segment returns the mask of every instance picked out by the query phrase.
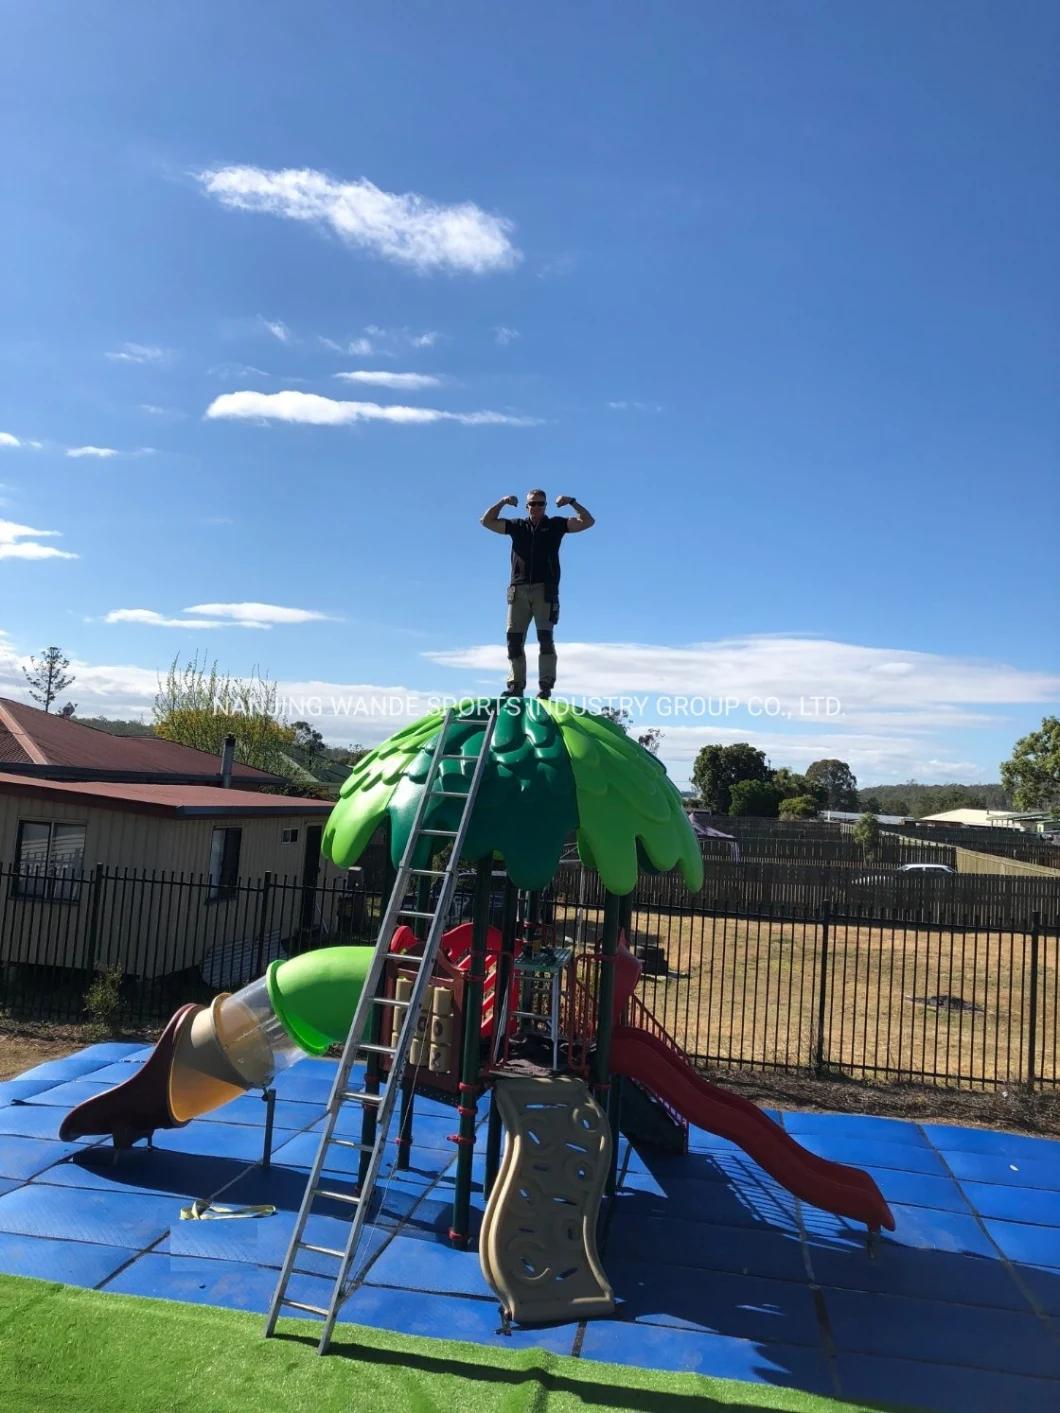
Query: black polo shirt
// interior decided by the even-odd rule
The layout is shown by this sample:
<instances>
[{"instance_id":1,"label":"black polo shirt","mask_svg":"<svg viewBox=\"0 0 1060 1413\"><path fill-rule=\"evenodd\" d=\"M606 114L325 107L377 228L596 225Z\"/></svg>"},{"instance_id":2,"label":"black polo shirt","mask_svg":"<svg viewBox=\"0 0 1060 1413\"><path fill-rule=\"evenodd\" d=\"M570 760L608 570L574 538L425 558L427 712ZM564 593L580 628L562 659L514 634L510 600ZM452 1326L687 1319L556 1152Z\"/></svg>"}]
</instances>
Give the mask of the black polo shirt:
<instances>
[{"instance_id":1,"label":"black polo shirt","mask_svg":"<svg viewBox=\"0 0 1060 1413\"><path fill-rule=\"evenodd\" d=\"M511 586L543 583L549 598L557 592L560 579L559 547L568 527L567 518L543 516L535 529L530 517L504 519L505 530L511 539Z\"/></svg>"}]
</instances>

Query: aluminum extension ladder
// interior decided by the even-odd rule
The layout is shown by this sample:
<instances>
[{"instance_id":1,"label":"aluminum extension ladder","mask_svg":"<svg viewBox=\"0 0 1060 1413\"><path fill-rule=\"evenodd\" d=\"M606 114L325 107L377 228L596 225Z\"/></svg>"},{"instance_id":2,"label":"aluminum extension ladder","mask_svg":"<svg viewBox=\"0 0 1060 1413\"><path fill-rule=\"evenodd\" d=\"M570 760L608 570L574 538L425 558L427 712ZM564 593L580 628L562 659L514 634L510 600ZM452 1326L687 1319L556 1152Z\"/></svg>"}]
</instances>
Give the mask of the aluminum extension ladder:
<instances>
[{"instance_id":1,"label":"aluminum extension ladder","mask_svg":"<svg viewBox=\"0 0 1060 1413\"><path fill-rule=\"evenodd\" d=\"M488 759L496 720L496 707L488 707L477 757L450 753L447 747L454 711L447 711L439 733L418 807L377 938L374 956L351 1024L330 1096L324 1127L268 1315L265 1336L273 1335L280 1312L285 1308L321 1317L324 1321L317 1352L326 1353L337 1316L353 1285L348 1279L368 1216L412 1040L415 1036L448 915L464 842ZM380 995L391 936L400 918L428 919L428 929L421 957L403 953L402 967L419 967L409 999L400 1001ZM305 1251L334 1259L338 1264L328 1308L290 1299L286 1293L292 1275L320 1275L297 1267L299 1253ZM351 1210L352 1221L343 1251L303 1240L306 1224L318 1199L340 1203ZM321 1180L330 1153L336 1149L352 1150L368 1157L357 1195L340 1192ZM375 1140L369 1145L335 1135L340 1113L351 1104L376 1110ZM391 1058L390 1069L377 1095L350 1088L350 1072L359 1059L375 1055ZM362 1040L375 1013L374 1008L390 1008L392 1016L405 1011L396 1042L388 1046ZM442 798L464 800L458 826L453 830L422 827L430 801ZM444 870L412 867L419 841L425 837L451 841L452 849ZM429 912L405 907L403 902L412 879L432 878L441 880ZM441 765L448 760L475 765L466 792L434 787L468 778L441 775Z\"/></svg>"}]
</instances>

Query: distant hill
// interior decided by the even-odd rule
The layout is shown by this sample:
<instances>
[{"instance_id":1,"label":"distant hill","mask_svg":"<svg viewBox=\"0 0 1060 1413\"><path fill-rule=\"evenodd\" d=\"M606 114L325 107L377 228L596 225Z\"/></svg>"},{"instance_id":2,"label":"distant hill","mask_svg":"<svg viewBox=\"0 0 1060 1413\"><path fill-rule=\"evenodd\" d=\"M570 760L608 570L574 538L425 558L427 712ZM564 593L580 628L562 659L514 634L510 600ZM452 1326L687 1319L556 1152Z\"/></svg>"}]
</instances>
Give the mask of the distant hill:
<instances>
[{"instance_id":1,"label":"distant hill","mask_svg":"<svg viewBox=\"0 0 1060 1413\"><path fill-rule=\"evenodd\" d=\"M860 808L875 813L905 815L916 818L960 808L1004 809L1011 808L1008 798L1001 784L923 784L911 781L898 785L867 786L858 790Z\"/></svg>"},{"instance_id":2,"label":"distant hill","mask_svg":"<svg viewBox=\"0 0 1060 1413\"><path fill-rule=\"evenodd\" d=\"M79 724L98 729L117 736L151 736L155 734L153 728L150 724L138 721L114 719L107 719L99 717L84 717L76 715L70 718Z\"/></svg>"}]
</instances>

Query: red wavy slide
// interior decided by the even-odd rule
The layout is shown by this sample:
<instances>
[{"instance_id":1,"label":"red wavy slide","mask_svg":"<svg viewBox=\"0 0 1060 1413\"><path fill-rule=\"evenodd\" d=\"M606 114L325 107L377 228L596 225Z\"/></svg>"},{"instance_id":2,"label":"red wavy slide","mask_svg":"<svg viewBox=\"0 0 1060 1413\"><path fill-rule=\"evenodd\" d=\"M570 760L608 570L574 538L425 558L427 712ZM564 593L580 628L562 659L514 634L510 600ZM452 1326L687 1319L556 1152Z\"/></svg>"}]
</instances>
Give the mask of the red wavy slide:
<instances>
[{"instance_id":1,"label":"red wavy slide","mask_svg":"<svg viewBox=\"0 0 1060 1413\"><path fill-rule=\"evenodd\" d=\"M611 1073L629 1077L661 1098L690 1123L736 1143L781 1185L808 1204L866 1224L871 1230L894 1229L894 1217L873 1179L864 1171L812 1155L751 1102L708 1083L696 1071L677 1046L639 1027L618 1025L612 1034Z\"/></svg>"}]
</instances>

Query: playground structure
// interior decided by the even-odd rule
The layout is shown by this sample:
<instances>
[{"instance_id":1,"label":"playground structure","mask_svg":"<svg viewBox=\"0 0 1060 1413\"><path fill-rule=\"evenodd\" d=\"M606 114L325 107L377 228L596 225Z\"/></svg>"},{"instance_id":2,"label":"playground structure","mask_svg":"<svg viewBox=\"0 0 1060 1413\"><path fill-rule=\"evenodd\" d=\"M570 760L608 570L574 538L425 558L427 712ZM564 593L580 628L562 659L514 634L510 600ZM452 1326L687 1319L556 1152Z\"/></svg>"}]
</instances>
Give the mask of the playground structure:
<instances>
[{"instance_id":1,"label":"playground structure","mask_svg":"<svg viewBox=\"0 0 1060 1413\"><path fill-rule=\"evenodd\" d=\"M480 1095L490 1090L480 1264L507 1320L540 1321L608 1314L614 1299L594 1245L600 1203L609 1186L627 1082L681 1142L688 1122L731 1139L800 1199L879 1229L895 1223L871 1176L810 1154L755 1106L706 1082L635 993L641 967L625 941L638 870L680 868L689 888L702 882L702 858L678 794L661 765L610 721L557 703L518 699L470 702L456 712L432 714L391 738L356 766L328 823L323 849L339 867L353 866L378 826L388 828L393 881L375 948L328 948L279 962L241 992L177 1011L140 1075L68 1113L61 1137L108 1132L119 1147L218 1107L301 1057L344 1045L318 1150L269 1317L270 1333L283 1306L322 1318L322 1353L343 1301L358 1280L357 1255L393 1119L397 1118L397 1168L408 1165L418 1092L456 1104L456 1178L449 1238L458 1247L470 1243L471 1166ZM540 899L573 832L583 863L597 869L606 889L602 935L587 948L560 946L540 920ZM301 1249L328 1256L336 1264L332 1301L326 1309L290 1300L286 1291ZM313 1203L344 1204L350 1228L345 1249L325 1248L303 1240ZM472 922L446 928L456 874L463 861L477 867ZM353 1150L359 1165L356 1182L343 1186L332 1177L338 1148ZM489 926L493 873L499 863L506 873L500 929ZM342 1111L361 1110L359 1139L338 1128Z\"/></svg>"}]
</instances>

